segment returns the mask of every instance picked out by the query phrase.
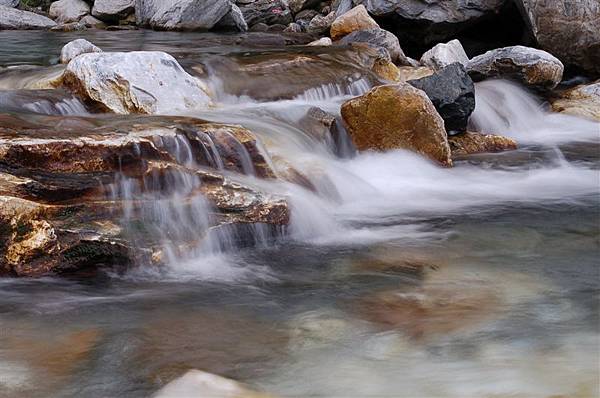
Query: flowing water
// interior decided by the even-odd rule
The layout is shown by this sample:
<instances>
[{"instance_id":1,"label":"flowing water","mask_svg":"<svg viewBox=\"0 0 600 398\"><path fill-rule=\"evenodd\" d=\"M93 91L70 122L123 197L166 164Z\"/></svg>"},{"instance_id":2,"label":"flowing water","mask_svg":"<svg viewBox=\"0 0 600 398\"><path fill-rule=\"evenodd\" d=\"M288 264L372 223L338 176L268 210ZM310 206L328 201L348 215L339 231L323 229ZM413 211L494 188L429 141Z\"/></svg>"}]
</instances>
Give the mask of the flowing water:
<instances>
[{"instance_id":1,"label":"flowing water","mask_svg":"<svg viewBox=\"0 0 600 398\"><path fill-rule=\"evenodd\" d=\"M256 245L247 249L217 243L194 248L185 255L171 254L167 268L159 272L138 270L118 275L108 273L95 279L47 278L32 280L0 279L0 396L145 397L190 369L199 369L240 380L257 389L281 396L374 397L595 397L599 392L599 204L600 126L595 122L546 112L544 104L516 84L500 80L477 83L477 108L470 121L475 129L512 136L521 144L516 151L467 157L446 170L406 151L356 154L342 131L337 142L320 140L302 130L299 121L312 105L338 115L341 102L368 90L374 82L344 51L281 46L272 37L137 32L91 34L91 40L106 50L162 50L172 53L190 73L200 74L209 83L218 103L213 110L188 112L189 116L246 126L266 143L272 159L283 158L310 178L314 192L293 184L260 180L254 177L251 162L244 167L245 178L273 193L285 194L292 206L292 222L286 234L275 238L256 229ZM58 51L72 34L0 33L0 107L0 111L26 114L89 115L91 111L67 93L22 90L32 78L55 73ZM175 194L165 197L149 197L157 203L143 215L158 231L187 235L206 227L206 202L198 196L192 217L181 213L177 195L192 191L198 182L175 180ZM125 180L112 193L130 198L149 195ZM304 64L284 62L306 52L315 62ZM186 162L186 142L175 142L181 161Z\"/></svg>"}]
</instances>

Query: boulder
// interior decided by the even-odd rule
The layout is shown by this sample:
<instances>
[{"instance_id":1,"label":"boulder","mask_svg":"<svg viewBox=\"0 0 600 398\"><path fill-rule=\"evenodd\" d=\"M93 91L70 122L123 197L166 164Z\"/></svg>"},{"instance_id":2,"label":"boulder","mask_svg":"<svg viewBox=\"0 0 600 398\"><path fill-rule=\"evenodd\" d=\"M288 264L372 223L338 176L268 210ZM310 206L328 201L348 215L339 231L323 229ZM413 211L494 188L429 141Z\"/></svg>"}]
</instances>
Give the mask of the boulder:
<instances>
[{"instance_id":1,"label":"boulder","mask_svg":"<svg viewBox=\"0 0 600 398\"><path fill-rule=\"evenodd\" d=\"M323 34L327 32L330 28L335 18L335 12L331 12L324 16L320 14L317 15L311 20L306 29L307 33L318 34Z\"/></svg>"},{"instance_id":2,"label":"boulder","mask_svg":"<svg viewBox=\"0 0 600 398\"><path fill-rule=\"evenodd\" d=\"M451 150L453 158L459 156L481 153L498 152L517 149L517 145L516 141L508 137L497 135L485 134L470 132L466 132L455 135L449 137L448 140Z\"/></svg>"},{"instance_id":3,"label":"boulder","mask_svg":"<svg viewBox=\"0 0 600 398\"><path fill-rule=\"evenodd\" d=\"M31 12L3 6L0 5L0 30L8 30L13 29L17 30L38 29L48 29L56 26L56 22L44 16Z\"/></svg>"},{"instance_id":4,"label":"boulder","mask_svg":"<svg viewBox=\"0 0 600 398\"><path fill-rule=\"evenodd\" d=\"M320 0L289 0L288 3L290 9L294 15L302 11L303 10L308 9L315 6L319 4Z\"/></svg>"},{"instance_id":5,"label":"boulder","mask_svg":"<svg viewBox=\"0 0 600 398\"><path fill-rule=\"evenodd\" d=\"M77 39L68 43L62 48L60 58L60 62L64 64L68 63L73 59L78 56L85 53L89 53L102 52L102 50L98 47L84 39Z\"/></svg>"},{"instance_id":6,"label":"boulder","mask_svg":"<svg viewBox=\"0 0 600 398\"><path fill-rule=\"evenodd\" d=\"M575 65L582 69L600 76L600 4L597 0L582 0L572 1L562 0L550 1L528 0L516 0L530 28L532 33L540 47L556 56L567 65Z\"/></svg>"},{"instance_id":7,"label":"boulder","mask_svg":"<svg viewBox=\"0 0 600 398\"><path fill-rule=\"evenodd\" d=\"M241 32L248 31L248 25L245 20L243 14L238 6L232 3L231 10L214 26L217 28L224 28L228 30L235 30Z\"/></svg>"},{"instance_id":8,"label":"boulder","mask_svg":"<svg viewBox=\"0 0 600 398\"><path fill-rule=\"evenodd\" d=\"M454 39L446 43L440 43L435 46L423 54L420 60L421 64L430 67L435 70L439 70L453 63L457 62L466 67L469 61L469 59L459 40Z\"/></svg>"},{"instance_id":9,"label":"boulder","mask_svg":"<svg viewBox=\"0 0 600 398\"><path fill-rule=\"evenodd\" d=\"M19 6L20 0L0 0L0 6L11 7L15 8Z\"/></svg>"},{"instance_id":10,"label":"boulder","mask_svg":"<svg viewBox=\"0 0 600 398\"><path fill-rule=\"evenodd\" d=\"M240 4L240 8L248 25L251 26L261 23L268 25L282 24L286 26L293 21L292 13L286 1L282 0L258 0L248 4Z\"/></svg>"},{"instance_id":11,"label":"boulder","mask_svg":"<svg viewBox=\"0 0 600 398\"><path fill-rule=\"evenodd\" d=\"M231 9L231 2L228 0L205 0L201 1L191 0L135 0L135 5L136 21L139 26L147 26L159 30L207 30L213 28Z\"/></svg>"},{"instance_id":12,"label":"boulder","mask_svg":"<svg viewBox=\"0 0 600 398\"><path fill-rule=\"evenodd\" d=\"M201 81L185 72L173 57L163 52L147 52L141 51L125 53L89 53L78 56L69 63L64 74L64 85L85 98L102 106L107 110L120 114L135 113L153 114L193 108L202 108L211 104L206 88Z\"/></svg>"},{"instance_id":13,"label":"boulder","mask_svg":"<svg viewBox=\"0 0 600 398\"><path fill-rule=\"evenodd\" d=\"M600 121L600 80L593 83L585 85L581 85L565 91L560 94L558 98L551 101L553 111L586 118L593 120Z\"/></svg>"},{"instance_id":14,"label":"boulder","mask_svg":"<svg viewBox=\"0 0 600 398\"><path fill-rule=\"evenodd\" d=\"M49 9L49 16L57 21L57 23L65 23L76 22L89 13L90 9L89 5L83 0L60 0L52 3Z\"/></svg>"},{"instance_id":15,"label":"boulder","mask_svg":"<svg viewBox=\"0 0 600 398\"><path fill-rule=\"evenodd\" d=\"M95 0L92 10L92 15L101 20L111 22L116 22L126 17L134 12L135 6L135 0Z\"/></svg>"},{"instance_id":16,"label":"boulder","mask_svg":"<svg viewBox=\"0 0 600 398\"><path fill-rule=\"evenodd\" d=\"M342 15L336 17L331 26L330 35L333 40L338 40L347 35L355 31L364 30L374 28L379 28L379 25L369 15L366 8L362 5L355 7Z\"/></svg>"},{"instance_id":17,"label":"boulder","mask_svg":"<svg viewBox=\"0 0 600 398\"><path fill-rule=\"evenodd\" d=\"M247 398L268 398L271 396L253 391L239 382L216 375L198 370L190 370L182 376L172 381L163 387L151 397L156 398L175 398L196 396L200 397Z\"/></svg>"},{"instance_id":18,"label":"boulder","mask_svg":"<svg viewBox=\"0 0 600 398\"><path fill-rule=\"evenodd\" d=\"M303 32L302 26L300 24L293 22L294 23L290 23L284 30L284 32L296 33L300 33Z\"/></svg>"},{"instance_id":19,"label":"boulder","mask_svg":"<svg viewBox=\"0 0 600 398\"><path fill-rule=\"evenodd\" d=\"M432 75L415 80L408 81L412 86L424 91L432 102L440 115L444 119L445 127L447 132L464 132L467 127L469 117L475 108L475 90L473 82L467 73L463 65L459 63L455 63L445 67Z\"/></svg>"},{"instance_id":20,"label":"boulder","mask_svg":"<svg viewBox=\"0 0 600 398\"><path fill-rule=\"evenodd\" d=\"M303 116L298 123L303 131L320 142L329 143L334 143L339 133L339 128L335 116L317 107L310 107L307 111L306 115Z\"/></svg>"},{"instance_id":21,"label":"boulder","mask_svg":"<svg viewBox=\"0 0 600 398\"><path fill-rule=\"evenodd\" d=\"M96 18L91 15L86 15L88 16L83 17L79 22L89 28L92 28L101 29L106 27L106 24L102 21Z\"/></svg>"},{"instance_id":22,"label":"boulder","mask_svg":"<svg viewBox=\"0 0 600 398\"><path fill-rule=\"evenodd\" d=\"M425 93L405 83L378 86L362 96L347 101L342 105L341 113L349 134L358 150L367 150L372 149L381 151L397 149L407 149L421 154L445 166L451 166L450 149L448 145L444 122Z\"/></svg>"},{"instance_id":23,"label":"boulder","mask_svg":"<svg viewBox=\"0 0 600 398\"><path fill-rule=\"evenodd\" d=\"M489 51L470 60L467 66L467 70L473 79L477 81L492 77L508 78L516 80L526 85L541 89L552 89L561 81L564 68L562 63L555 57L544 51L523 46L512 46Z\"/></svg>"},{"instance_id":24,"label":"boulder","mask_svg":"<svg viewBox=\"0 0 600 398\"><path fill-rule=\"evenodd\" d=\"M108 120L38 116L34 122L6 114L0 116L0 275L37 276L52 273L68 273L105 266L149 265L158 259L154 254L162 250L166 238L173 249L194 247L213 232L225 228L242 228L258 223L277 228L290 222L287 202L281 197L265 193L236 181L234 175L244 171L244 165L250 160L256 177L274 179L275 175L265 158L264 149L253 134L239 126L216 124L188 118L112 118ZM190 217L189 222L163 223L153 214L161 199L169 198L169 214ZM140 224L144 226L142 237L138 234Z\"/></svg>"},{"instance_id":25,"label":"boulder","mask_svg":"<svg viewBox=\"0 0 600 398\"><path fill-rule=\"evenodd\" d=\"M412 64L401 48L397 37L388 31L378 28L372 28L370 29L353 31L342 38L339 42L340 44L361 43L365 43L371 46L384 48L389 52L392 62L401 65L410 65Z\"/></svg>"},{"instance_id":26,"label":"boulder","mask_svg":"<svg viewBox=\"0 0 600 398\"><path fill-rule=\"evenodd\" d=\"M388 0L354 0L354 3L361 3L365 5L368 12L376 16L415 22L427 25L445 25L469 22L498 11L504 4L506 0L472 0L467 2L459 1L436 0L420 1Z\"/></svg>"}]
</instances>

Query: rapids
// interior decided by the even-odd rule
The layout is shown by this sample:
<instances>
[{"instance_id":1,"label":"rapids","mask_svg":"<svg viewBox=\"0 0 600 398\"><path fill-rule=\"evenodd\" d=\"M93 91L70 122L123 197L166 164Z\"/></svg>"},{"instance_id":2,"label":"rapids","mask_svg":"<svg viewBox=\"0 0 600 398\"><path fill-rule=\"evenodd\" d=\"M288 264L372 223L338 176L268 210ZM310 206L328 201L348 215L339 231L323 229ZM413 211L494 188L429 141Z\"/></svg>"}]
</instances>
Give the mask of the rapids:
<instances>
[{"instance_id":1,"label":"rapids","mask_svg":"<svg viewBox=\"0 0 600 398\"><path fill-rule=\"evenodd\" d=\"M291 183L256 178L251 161L244 162L241 180L285 196L292 206L291 225L275 237L259 226L253 227L254 247L237 247L227 230L184 252L175 249L177 242L206 228L208 208L201 194L184 210L179 200L197 187L197 181L173 176L168 194L154 195L125 179L109 189L111 195L150 200L141 217L165 243L169 266L161 271L139 268L123 274L108 273L97 280L46 278L35 280L0 279L0 397L148 396L189 369L200 369L239 380L256 388L280 396L399 396L430 397L597 396L599 367L599 208L600 124L582 119L548 112L546 104L516 84L500 80L476 83L476 109L470 121L477 130L511 136L519 142L518 151L470 156L446 170L408 151L357 154L343 131L337 141L319 140L303 131L299 121L313 105L338 116L341 102L368 91L376 81L359 63L348 63L345 51L284 46L268 35L227 36L139 31L84 33L103 50L164 50L174 55L188 72L205 78L217 103L213 109L189 112L186 116L245 126L261 139L269 163L284 159L311 180L314 192ZM36 114L95 117L93 110L68 93L25 89L33 77L52 76L61 46L75 36L66 33L0 32L0 111L35 118ZM183 163L191 161L186 140L175 140L171 146ZM314 61L304 64L282 62L306 51ZM219 169L223 163L214 146L207 147ZM272 79L256 68L266 65Z\"/></svg>"}]
</instances>

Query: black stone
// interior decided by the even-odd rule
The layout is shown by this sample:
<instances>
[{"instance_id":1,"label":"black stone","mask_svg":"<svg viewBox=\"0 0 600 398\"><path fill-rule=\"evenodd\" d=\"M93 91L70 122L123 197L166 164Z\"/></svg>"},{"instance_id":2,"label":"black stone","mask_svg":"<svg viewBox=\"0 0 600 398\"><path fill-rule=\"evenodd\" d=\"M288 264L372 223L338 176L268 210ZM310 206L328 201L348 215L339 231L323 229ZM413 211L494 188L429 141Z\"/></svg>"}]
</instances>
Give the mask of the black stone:
<instances>
[{"instance_id":1,"label":"black stone","mask_svg":"<svg viewBox=\"0 0 600 398\"><path fill-rule=\"evenodd\" d=\"M474 84L463 65L459 63L455 63L445 67L432 75L419 79L408 81L412 86L424 91L428 96L444 121L446 130L450 134L453 132L462 132L466 131L468 121L469 117L475 108L475 97Z\"/></svg>"}]
</instances>

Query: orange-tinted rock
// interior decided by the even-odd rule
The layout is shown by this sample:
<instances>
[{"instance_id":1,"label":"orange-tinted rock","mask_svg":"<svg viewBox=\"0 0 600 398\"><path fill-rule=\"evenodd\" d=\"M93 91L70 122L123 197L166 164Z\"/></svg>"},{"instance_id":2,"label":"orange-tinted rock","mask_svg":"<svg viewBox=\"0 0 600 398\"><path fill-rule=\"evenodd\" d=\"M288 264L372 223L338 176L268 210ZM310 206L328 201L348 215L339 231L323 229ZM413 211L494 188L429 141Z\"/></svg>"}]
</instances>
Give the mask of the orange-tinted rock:
<instances>
[{"instance_id":1,"label":"orange-tinted rock","mask_svg":"<svg viewBox=\"0 0 600 398\"><path fill-rule=\"evenodd\" d=\"M480 153L493 152L499 152L518 149L516 141L508 137L497 135L475 133L473 132L466 132L456 135L448 137L448 141L452 152L452 157L457 156Z\"/></svg>"},{"instance_id":2,"label":"orange-tinted rock","mask_svg":"<svg viewBox=\"0 0 600 398\"><path fill-rule=\"evenodd\" d=\"M364 95L350 100L343 104L341 112L349 133L358 150L376 150L383 151L397 149L407 149L421 154L445 166L451 166L450 150L444 126L444 122L429 99L424 92L404 83L376 87Z\"/></svg>"},{"instance_id":3,"label":"orange-tinted rock","mask_svg":"<svg viewBox=\"0 0 600 398\"><path fill-rule=\"evenodd\" d=\"M373 28L379 28L379 25L369 15L366 9L363 5L359 5L347 12L336 18L332 24L330 31L331 40L338 40L351 32Z\"/></svg>"},{"instance_id":4,"label":"orange-tinted rock","mask_svg":"<svg viewBox=\"0 0 600 398\"><path fill-rule=\"evenodd\" d=\"M559 97L552 102L552 110L558 112L586 118L593 120L600 121L600 80L590 84L578 86L560 93Z\"/></svg>"}]
</instances>

